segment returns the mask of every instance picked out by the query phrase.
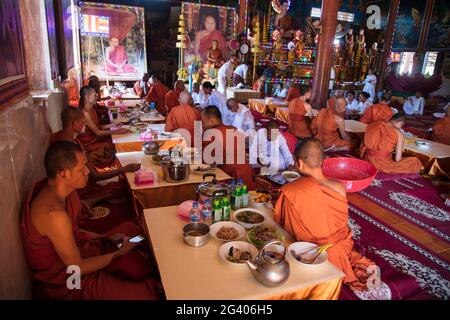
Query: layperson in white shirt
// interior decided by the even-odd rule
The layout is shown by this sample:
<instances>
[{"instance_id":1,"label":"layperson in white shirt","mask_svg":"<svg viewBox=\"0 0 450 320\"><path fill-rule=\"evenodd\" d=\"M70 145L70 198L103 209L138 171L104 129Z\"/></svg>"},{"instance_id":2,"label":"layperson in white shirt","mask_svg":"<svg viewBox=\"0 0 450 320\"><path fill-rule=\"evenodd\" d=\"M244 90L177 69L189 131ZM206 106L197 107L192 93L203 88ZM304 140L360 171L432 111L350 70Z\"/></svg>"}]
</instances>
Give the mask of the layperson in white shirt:
<instances>
[{"instance_id":1,"label":"layperson in white shirt","mask_svg":"<svg viewBox=\"0 0 450 320\"><path fill-rule=\"evenodd\" d=\"M226 95L227 85L228 87L228 81L232 79L235 66L238 62L238 57L234 54L232 55L231 55L230 59L221 66L218 71L218 86L217 90L221 93L225 95Z\"/></svg>"},{"instance_id":2,"label":"layperson in white shirt","mask_svg":"<svg viewBox=\"0 0 450 320\"><path fill-rule=\"evenodd\" d=\"M203 91L200 87L200 85L198 82L194 82L196 83L193 83L193 90L191 94L192 98L194 102L194 105L202 105L205 103L206 99L206 97Z\"/></svg>"},{"instance_id":3,"label":"layperson in white shirt","mask_svg":"<svg viewBox=\"0 0 450 320\"><path fill-rule=\"evenodd\" d=\"M229 125L233 126L243 133L245 134L250 130L255 129L255 125L253 116L248 108L243 105L238 103L235 99L231 98L227 100L227 107L231 114L228 120L232 123L224 123L225 125Z\"/></svg>"},{"instance_id":4,"label":"layperson in white shirt","mask_svg":"<svg viewBox=\"0 0 450 320\"><path fill-rule=\"evenodd\" d=\"M294 159L289 149L285 138L279 130L279 124L275 121L268 122L267 129L263 128L259 130L251 142L249 154L250 160L250 164L254 165L258 164L261 168L261 175L268 175L275 174L276 172L288 169L293 171L294 165Z\"/></svg>"},{"instance_id":5,"label":"layperson in white shirt","mask_svg":"<svg viewBox=\"0 0 450 320\"><path fill-rule=\"evenodd\" d=\"M366 92L370 94L369 101L370 99L373 104L373 100L375 99L375 86L377 82L377 78L376 77L373 73L373 70L369 68L368 73L364 81L365 83L363 90L363 92Z\"/></svg>"},{"instance_id":6,"label":"layperson in white shirt","mask_svg":"<svg viewBox=\"0 0 450 320\"><path fill-rule=\"evenodd\" d=\"M358 102L355 96L355 92L351 90L348 90L346 94L347 108L345 109L349 111L356 110L357 110L358 106Z\"/></svg>"},{"instance_id":7,"label":"layperson in white shirt","mask_svg":"<svg viewBox=\"0 0 450 320\"><path fill-rule=\"evenodd\" d=\"M213 105L217 107L221 113L222 117L222 122L225 124L229 124L231 120L228 119L232 116L229 111L227 107L227 99L223 94L216 90L214 90L214 86L209 82L204 82L202 85L203 91L206 97L205 102L200 106L202 110L208 106Z\"/></svg>"},{"instance_id":8,"label":"layperson in white shirt","mask_svg":"<svg viewBox=\"0 0 450 320\"><path fill-rule=\"evenodd\" d=\"M410 115L416 114L423 115L425 101L420 91L415 91L415 96L411 96L405 99L405 101L403 107L405 114Z\"/></svg>"},{"instance_id":9,"label":"layperson in white shirt","mask_svg":"<svg viewBox=\"0 0 450 320\"><path fill-rule=\"evenodd\" d=\"M248 68L248 64L249 63L245 62L236 67L236 68L233 73L233 85L235 86L239 86L237 85L241 84L245 85L247 78Z\"/></svg>"},{"instance_id":10,"label":"layperson in white shirt","mask_svg":"<svg viewBox=\"0 0 450 320\"><path fill-rule=\"evenodd\" d=\"M275 98L279 98L279 99L283 100L286 98L287 94L287 88L282 86L284 85L281 83L276 83L274 89L275 89L273 93L273 97Z\"/></svg>"}]
</instances>

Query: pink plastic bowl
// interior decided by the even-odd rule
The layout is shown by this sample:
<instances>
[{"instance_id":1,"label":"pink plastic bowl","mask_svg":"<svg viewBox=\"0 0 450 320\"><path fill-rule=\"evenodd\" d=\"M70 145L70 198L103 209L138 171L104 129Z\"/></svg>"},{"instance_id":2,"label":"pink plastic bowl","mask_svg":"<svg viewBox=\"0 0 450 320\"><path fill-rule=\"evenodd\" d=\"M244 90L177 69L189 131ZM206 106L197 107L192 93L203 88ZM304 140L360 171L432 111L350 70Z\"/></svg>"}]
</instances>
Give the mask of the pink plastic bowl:
<instances>
[{"instance_id":1,"label":"pink plastic bowl","mask_svg":"<svg viewBox=\"0 0 450 320\"><path fill-rule=\"evenodd\" d=\"M324 175L328 178L337 180L341 182L346 186L347 192L357 192L365 189L371 184L377 173L376 168L368 162L359 159L343 157L339 157L335 158L331 158L325 159L322 169Z\"/></svg>"}]
</instances>

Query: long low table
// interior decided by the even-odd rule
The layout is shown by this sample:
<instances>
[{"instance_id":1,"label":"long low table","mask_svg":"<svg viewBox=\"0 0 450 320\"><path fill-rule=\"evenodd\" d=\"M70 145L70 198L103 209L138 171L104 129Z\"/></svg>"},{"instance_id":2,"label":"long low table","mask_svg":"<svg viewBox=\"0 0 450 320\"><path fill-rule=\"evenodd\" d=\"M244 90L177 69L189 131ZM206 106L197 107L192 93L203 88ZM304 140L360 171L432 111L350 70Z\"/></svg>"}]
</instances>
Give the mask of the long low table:
<instances>
[{"instance_id":1,"label":"long low table","mask_svg":"<svg viewBox=\"0 0 450 320\"><path fill-rule=\"evenodd\" d=\"M254 278L246 265L233 265L221 259L219 255L219 248L224 242L211 238L204 247L196 248L187 246L183 241L182 228L187 223L177 218L177 206L143 210L145 221L167 299L172 300L214 300L279 299L317 299L326 300L338 298L344 274L330 262L314 267L301 265L288 258L290 265L290 275L286 283L276 288L268 288L258 283ZM267 224L277 227L286 236L286 245L293 242L292 237L276 224L272 218L272 209L263 208Z\"/></svg>"},{"instance_id":2,"label":"long low table","mask_svg":"<svg viewBox=\"0 0 450 320\"><path fill-rule=\"evenodd\" d=\"M278 99L274 98L272 102L271 103L267 103L266 99L249 99L248 104L249 104L249 108L263 114L269 113L274 114L276 113L277 108L282 107L286 107L288 106L288 102Z\"/></svg>"},{"instance_id":3,"label":"long low table","mask_svg":"<svg viewBox=\"0 0 450 320\"><path fill-rule=\"evenodd\" d=\"M126 178L135 198L143 208L151 208L174 205L178 205L184 201L196 198L197 196L195 190L198 184L203 183L203 175L194 173L195 164L191 165L191 170L189 178L187 181L175 183L166 182L163 178L161 165L157 164L152 161L152 156L148 156L142 152L129 152L116 154L119 161L122 166L132 163L140 163L143 170L154 172L157 180L153 185L135 185L135 173L126 173ZM218 181L231 180L231 177L218 168L210 172L215 174Z\"/></svg>"},{"instance_id":4,"label":"long low table","mask_svg":"<svg viewBox=\"0 0 450 320\"><path fill-rule=\"evenodd\" d=\"M227 93L226 91L227 99L234 98L238 103L242 103L247 104L249 101L249 99L259 99L261 95L262 94L258 91L253 90L249 89L240 89L236 87L229 87L231 88L227 88Z\"/></svg>"}]
</instances>

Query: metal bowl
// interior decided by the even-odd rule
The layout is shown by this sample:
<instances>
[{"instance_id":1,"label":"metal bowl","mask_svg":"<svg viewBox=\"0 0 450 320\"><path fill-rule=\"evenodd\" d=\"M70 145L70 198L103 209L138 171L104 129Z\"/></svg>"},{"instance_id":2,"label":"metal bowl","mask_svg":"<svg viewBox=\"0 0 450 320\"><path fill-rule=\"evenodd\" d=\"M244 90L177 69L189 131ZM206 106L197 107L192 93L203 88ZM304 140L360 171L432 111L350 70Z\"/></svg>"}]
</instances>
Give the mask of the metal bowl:
<instances>
[{"instance_id":1,"label":"metal bowl","mask_svg":"<svg viewBox=\"0 0 450 320\"><path fill-rule=\"evenodd\" d=\"M183 235L185 243L190 246L195 247L201 247L207 244L210 238L210 229L208 225L203 223L190 223L185 225L183 229Z\"/></svg>"},{"instance_id":2,"label":"metal bowl","mask_svg":"<svg viewBox=\"0 0 450 320\"><path fill-rule=\"evenodd\" d=\"M159 149L162 144L154 141L148 141L150 142L145 142L142 147L144 154L149 155L154 155L158 153L159 151Z\"/></svg>"},{"instance_id":3,"label":"metal bowl","mask_svg":"<svg viewBox=\"0 0 450 320\"><path fill-rule=\"evenodd\" d=\"M161 165L163 173L164 180L168 181L173 183L186 181L189 177L190 173L190 165L187 163L183 162L179 163L175 163L170 160L170 158L166 159L168 160L164 159L165 160L161 161Z\"/></svg>"}]
</instances>

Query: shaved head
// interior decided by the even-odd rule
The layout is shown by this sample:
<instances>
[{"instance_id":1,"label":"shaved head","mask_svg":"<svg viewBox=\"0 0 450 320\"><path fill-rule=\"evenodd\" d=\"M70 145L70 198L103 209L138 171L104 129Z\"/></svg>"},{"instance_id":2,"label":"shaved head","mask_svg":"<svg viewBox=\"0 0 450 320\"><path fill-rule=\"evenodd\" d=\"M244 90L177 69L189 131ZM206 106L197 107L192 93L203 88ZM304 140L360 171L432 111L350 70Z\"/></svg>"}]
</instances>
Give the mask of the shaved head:
<instances>
[{"instance_id":1,"label":"shaved head","mask_svg":"<svg viewBox=\"0 0 450 320\"><path fill-rule=\"evenodd\" d=\"M297 159L303 161L307 167L312 169L321 168L324 158L324 153L323 146L319 140L315 138L309 138L301 141L297 144L294 154Z\"/></svg>"},{"instance_id":2,"label":"shaved head","mask_svg":"<svg viewBox=\"0 0 450 320\"><path fill-rule=\"evenodd\" d=\"M202 116L206 118L207 119L213 119L222 121L222 116L220 111L219 108L213 105L210 105L203 109L202 114Z\"/></svg>"},{"instance_id":3,"label":"shaved head","mask_svg":"<svg viewBox=\"0 0 450 320\"><path fill-rule=\"evenodd\" d=\"M337 114L341 114L345 112L347 103L346 99L343 97L337 97L336 100L334 107L334 109Z\"/></svg>"},{"instance_id":4,"label":"shaved head","mask_svg":"<svg viewBox=\"0 0 450 320\"><path fill-rule=\"evenodd\" d=\"M182 91L184 92L181 92L179 99L179 103L182 104L189 104L190 100L192 99L190 93L186 91Z\"/></svg>"},{"instance_id":5,"label":"shaved head","mask_svg":"<svg viewBox=\"0 0 450 320\"><path fill-rule=\"evenodd\" d=\"M64 128L66 128L72 125L74 121L79 120L84 118L84 116L82 110L78 108L70 107L71 106L64 108L61 114L61 119L63 127Z\"/></svg>"},{"instance_id":6,"label":"shaved head","mask_svg":"<svg viewBox=\"0 0 450 320\"><path fill-rule=\"evenodd\" d=\"M233 112L237 112L239 108L238 102L233 98L229 98L231 99L228 99L226 104L228 109Z\"/></svg>"},{"instance_id":7,"label":"shaved head","mask_svg":"<svg viewBox=\"0 0 450 320\"><path fill-rule=\"evenodd\" d=\"M76 153L84 154L80 146L74 143L67 141L59 141L50 145L45 155L44 161L44 165L49 179L54 179L61 170L69 170L73 168L77 163Z\"/></svg>"},{"instance_id":8,"label":"shaved head","mask_svg":"<svg viewBox=\"0 0 450 320\"><path fill-rule=\"evenodd\" d=\"M181 80L177 80L174 85L174 89L178 91L183 91L185 90L185 86L183 81Z\"/></svg>"}]
</instances>

